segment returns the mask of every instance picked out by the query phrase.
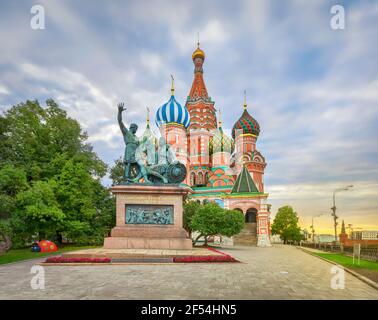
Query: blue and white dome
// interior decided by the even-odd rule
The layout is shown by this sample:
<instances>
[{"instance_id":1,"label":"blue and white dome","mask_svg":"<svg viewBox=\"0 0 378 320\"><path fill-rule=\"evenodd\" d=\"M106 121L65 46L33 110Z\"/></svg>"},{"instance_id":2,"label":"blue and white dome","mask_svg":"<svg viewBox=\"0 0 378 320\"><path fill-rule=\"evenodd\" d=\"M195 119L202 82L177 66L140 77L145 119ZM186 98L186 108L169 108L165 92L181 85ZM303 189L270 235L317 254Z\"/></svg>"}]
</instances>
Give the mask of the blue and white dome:
<instances>
[{"instance_id":1,"label":"blue and white dome","mask_svg":"<svg viewBox=\"0 0 378 320\"><path fill-rule=\"evenodd\" d=\"M190 116L187 108L182 106L178 103L173 94L172 94L168 102L164 104L157 110L156 115L156 124L159 128L163 124L171 123L175 123L183 125L186 129L190 123Z\"/></svg>"}]
</instances>

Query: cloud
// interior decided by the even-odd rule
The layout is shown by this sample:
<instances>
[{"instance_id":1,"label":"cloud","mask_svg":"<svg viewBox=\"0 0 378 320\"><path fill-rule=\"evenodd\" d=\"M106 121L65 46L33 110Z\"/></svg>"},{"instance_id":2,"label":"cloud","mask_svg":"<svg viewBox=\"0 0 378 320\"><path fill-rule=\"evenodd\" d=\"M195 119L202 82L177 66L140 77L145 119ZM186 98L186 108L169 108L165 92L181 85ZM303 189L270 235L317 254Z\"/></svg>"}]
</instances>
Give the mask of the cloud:
<instances>
[{"instance_id":1,"label":"cloud","mask_svg":"<svg viewBox=\"0 0 378 320\"><path fill-rule=\"evenodd\" d=\"M108 146L109 147L115 149L119 147L119 141L115 141L115 137L119 136L120 130L118 124L111 124L107 125L101 126L97 132L89 136L88 141L91 142L105 142Z\"/></svg>"},{"instance_id":2,"label":"cloud","mask_svg":"<svg viewBox=\"0 0 378 320\"><path fill-rule=\"evenodd\" d=\"M203 26L199 26L193 27L189 29L183 28L172 28L172 39L174 43L177 47L179 51L187 55L195 49L194 44L198 41L196 36L198 32L200 37L200 42L206 46L211 51L211 47L218 46L225 43L229 38L230 34L225 25L215 19L206 22Z\"/></svg>"},{"instance_id":3,"label":"cloud","mask_svg":"<svg viewBox=\"0 0 378 320\"><path fill-rule=\"evenodd\" d=\"M10 94L10 93L6 87L1 85L0 86L0 96L2 95L6 95Z\"/></svg>"},{"instance_id":4,"label":"cloud","mask_svg":"<svg viewBox=\"0 0 378 320\"><path fill-rule=\"evenodd\" d=\"M66 109L73 118L78 119L85 129L96 126L97 123L108 119L110 112L115 104L115 97L111 98L82 74L68 69L64 67L46 68L36 65L28 63L20 64L20 72L24 75L26 80L36 81L46 83L49 87L53 88L48 94L56 99L59 104Z\"/></svg>"}]
</instances>

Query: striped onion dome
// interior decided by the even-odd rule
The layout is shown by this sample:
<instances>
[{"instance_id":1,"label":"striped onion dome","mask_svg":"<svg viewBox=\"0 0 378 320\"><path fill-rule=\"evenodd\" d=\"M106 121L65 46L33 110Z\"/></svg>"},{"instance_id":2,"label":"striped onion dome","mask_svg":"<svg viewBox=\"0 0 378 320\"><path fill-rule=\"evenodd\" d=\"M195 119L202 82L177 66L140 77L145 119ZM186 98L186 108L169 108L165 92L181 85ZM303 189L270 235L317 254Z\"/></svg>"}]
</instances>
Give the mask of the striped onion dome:
<instances>
[{"instance_id":1,"label":"striped onion dome","mask_svg":"<svg viewBox=\"0 0 378 320\"><path fill-rule=\"evenodd\" d=\"M236 122L232 130L232 136L234 140L235 139L236 133L239 129L242 134L252 134L256 136L258 136L260 132L260 127L258 123L249 113L245 107L242 115Z\"/></svg>"},{"instance_id":2,"label":"striped onion dome","mask_svg":"<svg viewBox=\"0 0 378 320\"><path fill-rule=\"evenodd\" d=\"M190 123L190 116L188 111L186 107L178 103L173 94L172 94L168 102L164 104L157 110L156 115L156 124L159 128L163 124L171 123L175 123L183 125L186 129Z\"/></svg>"}]
</instances>

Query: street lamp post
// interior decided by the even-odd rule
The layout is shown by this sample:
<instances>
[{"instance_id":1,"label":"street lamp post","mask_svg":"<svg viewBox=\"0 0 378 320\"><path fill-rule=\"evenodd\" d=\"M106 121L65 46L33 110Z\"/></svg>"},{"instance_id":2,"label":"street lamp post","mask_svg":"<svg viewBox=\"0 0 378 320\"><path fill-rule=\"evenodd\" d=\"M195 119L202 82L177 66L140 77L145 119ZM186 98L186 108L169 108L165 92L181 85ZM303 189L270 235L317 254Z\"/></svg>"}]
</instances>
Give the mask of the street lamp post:
<instances>
[{"instance_id":1,"label":"street lamp post","mask_svg":"<svg viewBox=\"0 0 378 320\"><path fill-rule=\"evenodd\" d=\"M314 218L319 217L323 215L323 213L313 216L312 217L312 223L311 227L312 233L312 240L313 244L315 242L314 239L315 232L314 225Z\"/></svg>"},{"instance_id":2,"label":"street lamp post","mask_svg":"<svg viewBox=\"0 0 378 320\"><path fill-rule=\"evenodd\" d=\"M335 189L333 192L333 207L331 208L332 212L331 216L332 215L334 219L334 224L335 238L335 242L337 242L337 227L338 223L337 221L338 217L336 214L336 209L335 196L337 192L346 191L353 187L353 185L349 185L349 186L342 188Z\"/></svg>"}]
</instances>

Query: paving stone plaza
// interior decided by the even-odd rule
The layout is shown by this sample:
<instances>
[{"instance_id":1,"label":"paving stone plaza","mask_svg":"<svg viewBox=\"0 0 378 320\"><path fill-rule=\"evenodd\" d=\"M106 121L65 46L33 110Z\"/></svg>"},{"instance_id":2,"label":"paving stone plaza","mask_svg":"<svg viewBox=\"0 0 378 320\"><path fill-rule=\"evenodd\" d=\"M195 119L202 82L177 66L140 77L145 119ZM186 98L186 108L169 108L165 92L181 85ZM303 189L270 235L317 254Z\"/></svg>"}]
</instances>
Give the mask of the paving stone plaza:
<instances>
[{"instance_id":1,"label":"paving stone plaza","mask_svg":"<svg viewBox=\"0 0 378 320\"><path fill-rule=\"evenodd\" d=\"M327 300L342 299L378 299L378 291L347 272L345 274L345 289L331 289L331 264L307 253L296 247L277 245L270 248L249 247L243 246L222 248L221 250L237 258L242 263L186 264L144 264L68 266L45 266L45 290L32 290L30 282L33 276L30 271L40 260L33 260L0 266L0 299L323 299Z\"/></svg>"}]
</instances>

